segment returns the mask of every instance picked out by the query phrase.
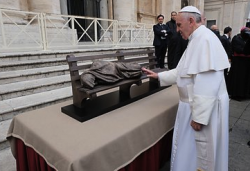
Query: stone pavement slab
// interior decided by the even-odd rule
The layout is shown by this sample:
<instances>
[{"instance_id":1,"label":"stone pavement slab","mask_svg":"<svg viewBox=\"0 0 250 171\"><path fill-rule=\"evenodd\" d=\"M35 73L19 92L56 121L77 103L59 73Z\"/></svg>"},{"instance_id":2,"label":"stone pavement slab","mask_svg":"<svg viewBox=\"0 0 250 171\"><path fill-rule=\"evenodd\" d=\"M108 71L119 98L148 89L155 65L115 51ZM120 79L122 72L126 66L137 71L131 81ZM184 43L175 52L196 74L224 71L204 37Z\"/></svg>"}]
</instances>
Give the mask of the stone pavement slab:
<instances>
[{"instance_id":1,"label":"stone pavement slab","mask_svg":"<svg viewBox=\"0 0 250 171\"><path fill-rule=\"evenodd\" d=\"M232 128L232 131L230 133L230 139L232 142L236 142L240 144L247 144L248 141L250 141L250 121L245 120L241 119L239 119Z\"/></svg>"},{"instance_id":2,"label":"stone pavement slab","mask_svg":"<svg viewBox=\"0 0 250 171\"><path fill-rule=\"evenodd\" d=\"M6 149L0 151L0 170L3 171L16 171L16 166L14 157L12 155L10 148L6 148Z\"/></svg>"},{"instance_id":3,"label":"stone pavement slab","mask_svg":"<svg viewBox=\"0 0 250 171\"><path fill-rule=\"evenodd\" d=\"M247 121L250 121L250 108L247 108L243 113L241 119L243 119Z\"/></svg>"},{"instance_id":4,"label":"stone pavement slab","mask_svg":"<svg viewBox=\"0 0 250 171\"><path fill-rule=\"evenodd\" d=\"M241 144L237 142L231 141L230 140L229 147L229 171L250 171L250 165L249 161L250 159L250 148L245 144ZM250 141L250 138L249 139Z\"/></svg>"},{"instance_id":5,"label":"stone pavement slab","mask_svg":"<svg viewBox=\"0 0 250 171\"><path fill-rule=\"evenodd\" d=\"M231 129L236 123L238 119L239 118L231 117L233 116L229 116L229 130L231 130Z\"/></svg>"},{"instance_id":6,"label":"stone pavement slab","mask_svg":"<svg viewBox=\"0 0 250 171\"><path fill-rule=\"evenodd\" d=\"M250 100L247 100L239 102L234 100L230 100L230 114L229 121L230 125L229 142L229 171L250 171L250 148L247 144L248 141L250 141Z\"/></svg>"}]
</instances>

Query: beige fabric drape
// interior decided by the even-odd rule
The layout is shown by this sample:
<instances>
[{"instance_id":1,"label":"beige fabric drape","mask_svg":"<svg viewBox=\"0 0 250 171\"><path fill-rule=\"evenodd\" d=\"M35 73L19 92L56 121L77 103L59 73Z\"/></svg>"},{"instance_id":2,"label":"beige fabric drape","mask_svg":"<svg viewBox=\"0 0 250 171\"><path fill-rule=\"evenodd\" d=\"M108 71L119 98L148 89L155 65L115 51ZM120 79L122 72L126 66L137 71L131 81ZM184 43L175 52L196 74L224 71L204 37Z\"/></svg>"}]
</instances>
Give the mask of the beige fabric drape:
<instances>
[{"instance_id":1,"label":"beige fabric drape","mask_svg":"<svg viewBox=\"0 0 250 171\"><path fill-rule=\"evenodd\" d=\"M14 137L20 138L28 146L32 148L38 153L43 156L49 165L59 171L109 171L116 170L123 167L128 164L141 153L151 147L173 128L178 104L178 93L176 87L174 86L163 90L133 103L98 117L82 123L77 121L62 113L61 112L61 107L72 103L71 101L29 112L16 116L11 123L8 134L8 139L12 144L11 148L15 156L15 150L13 144Z\"/></svg>"}]
</instances>

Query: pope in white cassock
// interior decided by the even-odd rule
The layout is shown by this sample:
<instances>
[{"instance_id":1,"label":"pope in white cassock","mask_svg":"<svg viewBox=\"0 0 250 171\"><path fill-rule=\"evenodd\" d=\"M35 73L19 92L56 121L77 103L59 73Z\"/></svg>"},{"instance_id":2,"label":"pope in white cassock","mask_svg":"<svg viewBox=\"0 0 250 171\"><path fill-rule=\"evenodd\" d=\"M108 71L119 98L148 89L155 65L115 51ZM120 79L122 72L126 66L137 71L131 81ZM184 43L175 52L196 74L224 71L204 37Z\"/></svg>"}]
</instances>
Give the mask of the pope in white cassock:
<instances>
[{"instance_id":1,"label":"pope in white cassock","mask_svg":"<svg viewBox=\"0 0 250 171\"><path fill-rule=\"evenodd\" d=\"M200 11L196 8L192 6L187 6L180 10L176 19L177 29L181 34L183 38L189 40L188 46L181 59L176 69L168 71L162 72L158 74L144 68L142 70L147 73L148 77L159 79L161 86L171 85L177 83L180 98L178 110L175 123L172 148L171 163L171 171L228 171L228 127L229 101L224 78L224 69L229 67L227 55L221 43L214 33L202 25Z\"/></svg>"}]
</instances>

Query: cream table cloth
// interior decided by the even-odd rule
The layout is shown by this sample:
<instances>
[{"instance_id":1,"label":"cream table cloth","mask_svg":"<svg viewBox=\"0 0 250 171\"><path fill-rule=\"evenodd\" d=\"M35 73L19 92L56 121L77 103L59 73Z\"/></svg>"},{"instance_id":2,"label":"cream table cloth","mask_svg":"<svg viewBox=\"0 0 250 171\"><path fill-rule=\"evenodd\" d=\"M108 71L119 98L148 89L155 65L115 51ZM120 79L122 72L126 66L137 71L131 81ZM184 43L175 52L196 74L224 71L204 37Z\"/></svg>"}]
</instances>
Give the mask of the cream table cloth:
<instances>
[{"instance_id":1,"label":"cream table cloth","mask_svg":"<svg viewBox=\"0 0 250 171\"><path fill-rule=\"evenodd\" d=\"M14 157L15 153L14 143L15 138L19 138L28 146L34 149L38 154L42 156L51 167L59 171L108 171L117 170L125 166L131 162L140 154L151 147L156 143L167 133L173 128L179 99L178 92L176 86L172 86L135 102L85 122L81 123L66 115L61 112L61 107L73 103L70 101L66 102L18 115L14 118L10 126L7 138L11 143L11 147Z\"/></svg>"}]
</instances>

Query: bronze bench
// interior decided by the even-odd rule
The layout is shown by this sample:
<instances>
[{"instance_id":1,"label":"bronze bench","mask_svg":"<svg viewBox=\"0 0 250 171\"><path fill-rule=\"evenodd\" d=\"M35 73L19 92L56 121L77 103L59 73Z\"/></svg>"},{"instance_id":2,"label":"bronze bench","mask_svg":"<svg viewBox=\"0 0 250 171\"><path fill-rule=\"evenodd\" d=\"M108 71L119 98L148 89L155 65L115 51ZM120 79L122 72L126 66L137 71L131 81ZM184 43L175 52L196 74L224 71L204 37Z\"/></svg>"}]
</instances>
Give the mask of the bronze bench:
<instances>
[{"instance_id":1,"label":"bronze bench","mask_svg":"<svg viewBox=\"0 0 250 171\"><path fill-rule=\"evenodd\" d=\"M96 60L107 60L115 62L137 62L143 67L145 67L157 72L163 71L165 69L155 68L156 63L155 61L154 50L147 48L149 49L134 51L118 51L115 53L110 54L106 54L87 56L76 57L73 55L67 55L66 60L69 66L72 87L73 99L73 103L75 107L81 108L84 106L84 102L89 98L90 99L97 97L97 93L106 90L117 87L119 87L119 93L129 94L130 90L130 87L134 84L138 85L142 84L142 80L148 78L144 73L140 78L132 79L125 79L114 84L108 85L98 85L93 88L95 89L89 89L81 87L80 79L80 75L79 71L87 69L91 67L91 61ZM148 81L156 81L151 79ZM86 63L87 60L90 63Z\"/></svg>"}]
</instances>

